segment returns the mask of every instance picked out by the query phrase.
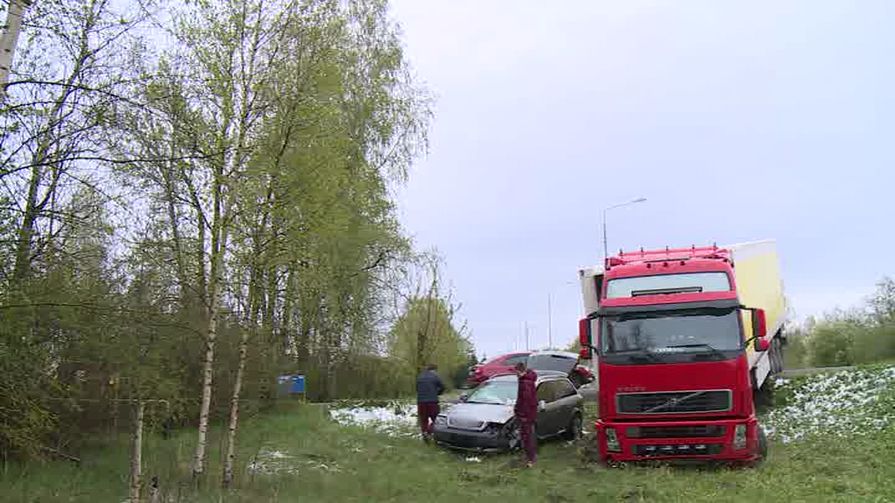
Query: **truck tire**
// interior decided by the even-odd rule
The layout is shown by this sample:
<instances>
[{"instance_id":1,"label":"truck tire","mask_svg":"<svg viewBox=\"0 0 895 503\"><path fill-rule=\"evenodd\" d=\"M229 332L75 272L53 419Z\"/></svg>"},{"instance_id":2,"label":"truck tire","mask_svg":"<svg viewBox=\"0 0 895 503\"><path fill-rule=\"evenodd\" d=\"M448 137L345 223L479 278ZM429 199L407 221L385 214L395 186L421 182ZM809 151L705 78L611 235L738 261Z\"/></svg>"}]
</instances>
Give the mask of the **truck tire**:
<instances>
[{"instance_id":1,"label":"truck tire","mask_svg":"<svg viewBox=\"0 0 895 503\"><path fill-rule=\"evenodd\" d=\"M777 347L778 369L778 373L784 371L784 350L785 340L779 337L774 339L777 341Z\"/></svg>"},{"instance_id":2,"label":"truck tire","mask_svg":"<svg viewBox=\"0 0 895 503\"><path fill-rule=\"evenodd\" d=\"M758 432L758 441L757 458L753 465L753 466L757 466L763 463L767 457L768 453L768 442L766 434L763 428L759 425L757 426Z\"/></svg>"},{"instance_id":3,"label":"truck tire","mask_svg":"<svg viewBox=\"0 0 895 503\"><path fill-rule=\"evenodd\" d=\"M769 375L775 375L777 372L776 342L776 340L772 338L770 347L767 353L767 357L769 362Z\"/></svg>"}]
</instances>

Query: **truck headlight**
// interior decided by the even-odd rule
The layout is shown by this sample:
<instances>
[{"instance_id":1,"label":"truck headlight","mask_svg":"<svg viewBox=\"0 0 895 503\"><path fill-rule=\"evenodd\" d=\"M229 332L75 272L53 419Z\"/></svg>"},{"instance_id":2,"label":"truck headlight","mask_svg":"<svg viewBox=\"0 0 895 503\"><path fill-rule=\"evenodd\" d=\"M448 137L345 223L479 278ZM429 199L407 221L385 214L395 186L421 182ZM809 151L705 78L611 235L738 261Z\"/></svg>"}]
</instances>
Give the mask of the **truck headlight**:
<instances>
[{"instance_id":1,"label":"truck headlight","mask_svg":"<svg viewBox=\"0 0 895 503\"><path fill-rule=\"evenodd\" d=\"M739 424L735 426L733 445L733 450L741 450L746 448L747 441L746 432L746 424Z\"/></svg>"},{"instance_id":2,"label":"truck headlight","mask_svg":"<svg viewBox=\"0 0 895 503\"><path fill-rule=\"evenodd\" d=\"M607 450L614 452L620 452L621 450L620 444L618 440L616 432L614 428L605 428L605 433L607 445Z\"/></svg>"},{"instance_id":3,"label":"truck headlight","mask_svg":"<svg viewBox=\"0 0 895 503\"><path fill-rule=\"evenodd\" d=\"M438 415L435 420L434 424L438 426L445 426L447 423L447 417L444 415Z\"/></svg>"}]
</instances>

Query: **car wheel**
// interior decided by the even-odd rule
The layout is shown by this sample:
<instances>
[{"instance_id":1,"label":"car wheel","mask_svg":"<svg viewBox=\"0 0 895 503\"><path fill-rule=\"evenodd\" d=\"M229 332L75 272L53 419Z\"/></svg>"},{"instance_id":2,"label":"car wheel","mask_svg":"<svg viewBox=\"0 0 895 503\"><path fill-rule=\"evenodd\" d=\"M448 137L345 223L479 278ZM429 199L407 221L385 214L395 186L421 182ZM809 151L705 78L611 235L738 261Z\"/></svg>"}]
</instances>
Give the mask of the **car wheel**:
<instances>
[{"instance_id":1,"label":"car wheel","mask_svg":"<svg viewBox=\"0 0 895 503\"><path fill-rule=\"evenodd\" d=\"M568 425L564 434L567 440L574 441L580 438L582 430L582 418L580 413L575 413L572 418L569 425Z\"/></svg>"},{"instance_id":2,"label":"car wheel","mask_svg":"<svg viewBox=\"0 0 895 503\"><path fill-rule=\"evenodd\" d=\"M517 450L521 448L521 435L518 423L515 420L506 426L505 436L507 440L507 445L509 450L512 451Z\"/></svg>"}]
</instances>

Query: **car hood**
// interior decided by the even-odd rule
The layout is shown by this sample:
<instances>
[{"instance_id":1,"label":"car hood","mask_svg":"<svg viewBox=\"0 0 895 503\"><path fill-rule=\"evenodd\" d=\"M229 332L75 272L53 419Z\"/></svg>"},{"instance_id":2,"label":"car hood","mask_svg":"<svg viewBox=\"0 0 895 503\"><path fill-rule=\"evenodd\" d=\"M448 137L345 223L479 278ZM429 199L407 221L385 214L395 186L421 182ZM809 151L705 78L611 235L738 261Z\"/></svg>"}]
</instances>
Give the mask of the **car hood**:
<instances>
[{"instance_id":1,"label":"car hood","mask_svg":"<svg viewBox=\"0 0 895 503\"><path fill-rule=\"evenodd\" d=\"M512 405L506 405L475 403L459 403L449 408L446 414L449 418L454 420L461 419L459 420L482 421L488 423L504 424L514 416L514 409Z\"/></svg>"}]
</instances>

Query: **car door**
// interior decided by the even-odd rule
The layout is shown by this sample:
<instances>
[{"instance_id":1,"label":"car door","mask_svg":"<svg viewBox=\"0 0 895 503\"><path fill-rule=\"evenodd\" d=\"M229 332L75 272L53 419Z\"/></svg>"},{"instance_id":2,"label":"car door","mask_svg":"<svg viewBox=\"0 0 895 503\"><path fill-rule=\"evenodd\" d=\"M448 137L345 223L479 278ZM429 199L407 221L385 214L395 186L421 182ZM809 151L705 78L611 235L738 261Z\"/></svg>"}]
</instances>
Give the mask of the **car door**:
<instances>
[{"instance_id":1,"label":"car door","mask_svg":"<svg viewBox=\"0 0 895 503\"><path fill-rule=\"evenodd\" d=\"M539 407L536 425L537 431L539 437L548 437L557 434L562 427L558 425L561 419L557 416L560 412L558 405L556 392L557 388L555 380L541 382L537 389L537 396ZM539 408L542 401L544 405L543 409Z\"/></svg>"},{"instance_id":2,"label":"car door","mask_svg":"<svg viewBox=\"0 0 895 503\"><path fill-rule=\"evenodd\" d=\"M573 416L577 411L580 400L579 395L573 384L568 380L563 379L555 381L555 390L556 398L555 402L556 418L558 425L558 430L565 430L571 422Z\"/></svg>"}]
</instances>

